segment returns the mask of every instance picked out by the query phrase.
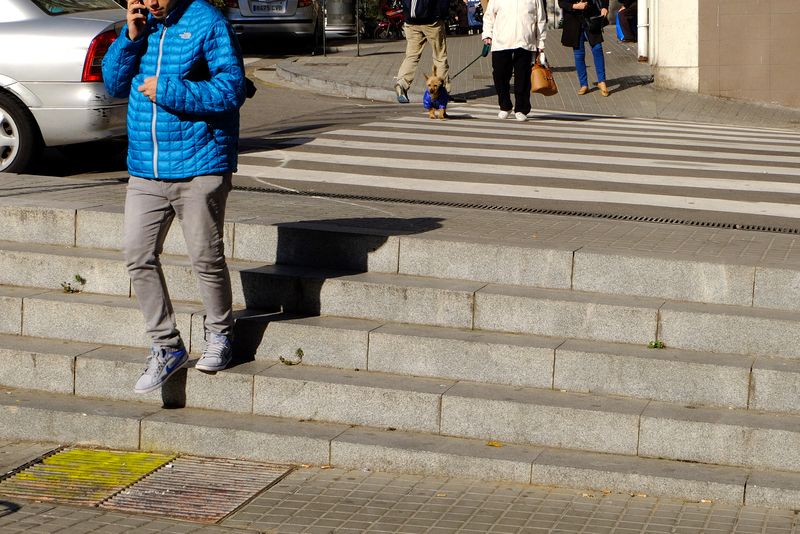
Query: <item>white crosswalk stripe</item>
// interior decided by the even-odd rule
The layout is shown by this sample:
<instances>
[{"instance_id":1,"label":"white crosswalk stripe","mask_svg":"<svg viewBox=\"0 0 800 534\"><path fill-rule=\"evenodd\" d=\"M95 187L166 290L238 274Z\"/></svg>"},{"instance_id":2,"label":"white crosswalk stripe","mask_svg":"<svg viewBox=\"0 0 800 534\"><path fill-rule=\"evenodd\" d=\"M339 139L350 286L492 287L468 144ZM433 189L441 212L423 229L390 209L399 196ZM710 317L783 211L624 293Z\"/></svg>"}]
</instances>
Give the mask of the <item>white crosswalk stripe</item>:
<instances>
[{"instance_id":1,"label":"white crosswalk stripe","mask_svg":"<svg viewBox=\"0 0 800 534\"><path fill-rule=\"evenodd\" d=\"M274 139L271 149L242 154L238 173L267 182L310 182L411 191L591 203L643 205L800 219L800 134L790 131L566 113L531 112L528 123L497 119L495 108L483 105L463 105L450 108L451 121L433 121L422 115L374 122L325 132L317 136Z\"/></svg>"}]
</instances>

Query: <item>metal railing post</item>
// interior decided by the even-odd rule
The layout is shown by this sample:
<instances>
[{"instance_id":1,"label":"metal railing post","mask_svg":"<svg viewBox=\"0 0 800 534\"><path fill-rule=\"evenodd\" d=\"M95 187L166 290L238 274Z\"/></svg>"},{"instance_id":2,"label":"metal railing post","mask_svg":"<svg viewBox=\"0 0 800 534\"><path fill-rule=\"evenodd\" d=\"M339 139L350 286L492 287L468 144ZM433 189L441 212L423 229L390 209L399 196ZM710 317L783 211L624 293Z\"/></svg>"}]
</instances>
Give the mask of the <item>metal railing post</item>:
<instances>
[{"instance_id":1,"label":"metal railing post","mask_svg":"<svg viewBox=\"0 0 800 534\"><path fill-rule=\"evenodd\" d=\"M637 7L637 44L638 62L648 62L649 39L650 23L648 16L648 0L639 0Z\"/></svg>"}]
</instances>

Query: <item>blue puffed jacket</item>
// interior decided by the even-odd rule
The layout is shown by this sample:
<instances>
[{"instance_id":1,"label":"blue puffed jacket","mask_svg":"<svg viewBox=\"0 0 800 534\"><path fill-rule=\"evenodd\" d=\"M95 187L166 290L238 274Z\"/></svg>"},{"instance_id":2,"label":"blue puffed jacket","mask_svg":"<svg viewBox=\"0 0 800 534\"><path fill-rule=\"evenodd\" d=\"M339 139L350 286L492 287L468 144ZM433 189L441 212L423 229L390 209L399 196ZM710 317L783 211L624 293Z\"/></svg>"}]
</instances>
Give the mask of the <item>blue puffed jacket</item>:
<instances>
[{"instance_id":1,"label":"blue puffed jacket","mask_svg":"<svg viewBox=\"0 0 800 534\"><path fill-rule=\"evenodd\" d=\"M203 0L179 0L176 6L163 21L149 16L143 36L133 41L127 36L127 27L111 46L103 60L103 79L108 92L115 97L128 97L127 125L128 137L128 171L133 176L154 179L184 179L207 174L218 175L236 171L237 164L239 125L239 110L245 99L244 67L238 43L227 21L217 9ZM145 78L158 76L156 103L137 90Z\"/></svg>"}]
</instances>

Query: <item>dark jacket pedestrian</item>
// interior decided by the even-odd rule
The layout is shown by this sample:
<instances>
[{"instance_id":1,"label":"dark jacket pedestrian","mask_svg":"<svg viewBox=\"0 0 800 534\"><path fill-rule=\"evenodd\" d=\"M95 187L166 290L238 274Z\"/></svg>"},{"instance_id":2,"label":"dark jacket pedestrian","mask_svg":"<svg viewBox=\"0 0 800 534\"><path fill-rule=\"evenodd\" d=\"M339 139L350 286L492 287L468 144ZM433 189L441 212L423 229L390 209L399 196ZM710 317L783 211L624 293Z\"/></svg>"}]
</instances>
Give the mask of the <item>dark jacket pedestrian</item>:
<instances>
[{"instance_id":1,"label":"dark jacket pedestrian","mask_svg":"<svg viewBox=\"0 0 800 534\"><path fill-rule=\"evenodd\" d=\"M583 0L576 2L569 0L559 0L559 5L562 9L564 22L561 41L562 45L572 48L579 84L578 94L583 95L589 92L588 76L585 59L585 43L589 42L594 60L597 79L597 85L604 97L609 95L606 83L604 56L602 45L603 39L603 27L593 28L589 21L593 17L608 17L609 0Z\"/></svg>"},{"instance_id":2,"label":"dark jacket pedestrian","mask_svg":"<svg viewBox=\"0 0 800 534\"><path fill-rule=\"evenodd\" d=\"M638 7L637 0L620 0L621 7L618 13L619 21L623 36L623 42L637 42L638 25Z\"/></svg>"},{"instance_id":3,"label":"dark jacket pedestrian","mask_svg":"<svg viewBox=\"0 0 800 534\"><path fill-rule=\"evenodd\" d=\"M449 16L450 0L403 0L403 11L406 21L404 28L407 43L405 57L399 69L396 77L395 90L399 104L409 102L407 93L413 82L419 61L426 43L431 45L433 63L439 76L443 78L445 87L449 93L451 89L447 56L446 35L446 21Z\"/></svg>"}]
</instances>

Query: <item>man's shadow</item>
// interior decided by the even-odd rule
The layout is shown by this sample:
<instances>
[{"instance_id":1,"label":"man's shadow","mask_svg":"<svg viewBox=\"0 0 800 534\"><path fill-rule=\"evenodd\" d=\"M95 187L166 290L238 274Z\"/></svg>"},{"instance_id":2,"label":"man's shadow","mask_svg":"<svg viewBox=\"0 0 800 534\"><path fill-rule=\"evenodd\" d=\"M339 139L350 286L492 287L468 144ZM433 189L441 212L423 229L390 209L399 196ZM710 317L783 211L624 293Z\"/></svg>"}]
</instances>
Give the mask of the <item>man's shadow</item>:
<instances>
[{"instance_id":1,"label":"man's shadow","mask_svg":"<svg viewBox=\"0 0 800 534\"><path fill-rule=\"evenodd\" d=\"M389 237L424 233L440 227L442 219L429 217L404 219L379 217L375 218L363 218L316 220L278 225L276 264L240 271L243 293L247 309L268 312L286 312L311 316L319 315L321 310L320 295L322 285L327 279L368 272L371 259L378 255L396 257L398 249L381 250L385 247L397 247L397 242Z\"/></svg>"},{"instance_id":2,"label":"man's shadow","mask_svg":"<svg viewBox=\"0 0 800 534\"><path fill-rule=\"evenodd\" d=\"M328 279L369 272L370 261L377 255L383 258L395 256L395 262L399 261L398 242L390 237L420 234L439 228L443 219L430 217L412 218L365 217L361 218L312 220L277 225L276 263L230 273L233 277L239 275L246 309L235 311L234 342L234 357L230 367L254 361L269 324L273 322L321 315L321 288ZM165 408L183 408L186 403L187 370L181 368L162 388L162 398Z\"/></svg>"},{"instance_id":3,"label":"man's shadow","mask_svg":"<svg viewBox=\"0 0 800 534\"><path fill-rule=\"evenodd\" d=\"M269 323L289 318L318 316L321 312L321 293L323 284L328 279L368 272L371 258L376 255L395 257L399 252L397 241L388 239L393 236L421 234L441 227L442 219L429 217L415 218L367 218L314 220L278 225L278 232L275 264L239 272L246 306L236 325L236 364L253 360Z\"/></svg>"}]
</instances>

